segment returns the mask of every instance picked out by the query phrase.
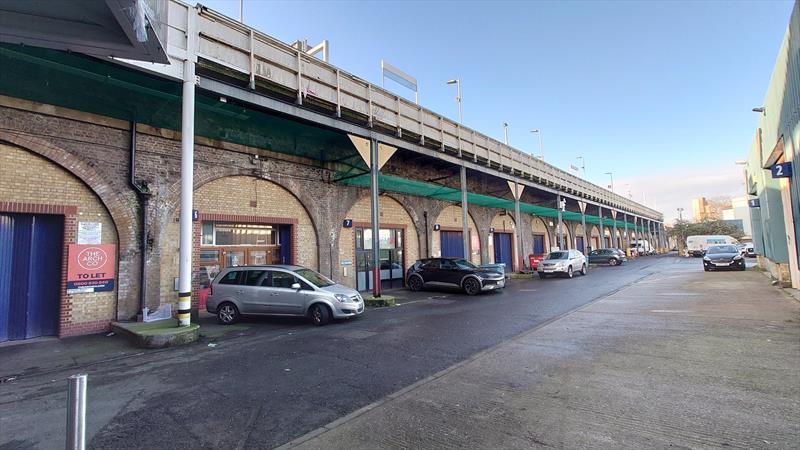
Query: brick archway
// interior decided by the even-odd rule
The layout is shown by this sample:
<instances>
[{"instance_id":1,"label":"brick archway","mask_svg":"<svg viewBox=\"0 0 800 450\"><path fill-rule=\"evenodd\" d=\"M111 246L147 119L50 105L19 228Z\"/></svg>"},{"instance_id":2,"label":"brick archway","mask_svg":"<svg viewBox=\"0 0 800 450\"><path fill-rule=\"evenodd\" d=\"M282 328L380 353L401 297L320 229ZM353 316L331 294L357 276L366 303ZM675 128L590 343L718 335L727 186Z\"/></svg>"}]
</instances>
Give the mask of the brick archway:
<instances>
[{"instance_id":1,"label":"brick archway","mask_svg":"<svg viewBox=\"0 0 800 450\"><path fill-rule=\"evenodd\" d=\"M7 130L0 130L0 141L32 153L49 161L77 178L95 194L111 216L117 234L119 259L117 291L118 305L116 313L121 319L136 314L137 307L138 285L134 280L138 280L140 270L138 240L137 233L139 229L138 225L137 200L134 192L120 193L120 187L108 181L109 177L99 172L88 162L45 139Z\"/></svg>"},{"instance_id":2,"label":"brick archway","mask_svg":"<svg viewBox=\"0 0 800 450\"><path fill-rule=\"evenodd\" d=\"M284 183L278 178L266 178L254 176L252 170L236 167L226 167L216 166L210 168L206 167L195 171L194 176L193 191L197 191L201 187L207 184L220 179L233 176L244 176L263 180L274 184L285 190L299 201L306 213L310 217L318 245L322 245L323 241L319 223L325 223L310 205L314 205L314 201L304 189L294 189ZM168 189L163 201L168 212L160 217L159 226L162 230L180 208L180 180L176 180Z\"/></svg>"}]
</instances>

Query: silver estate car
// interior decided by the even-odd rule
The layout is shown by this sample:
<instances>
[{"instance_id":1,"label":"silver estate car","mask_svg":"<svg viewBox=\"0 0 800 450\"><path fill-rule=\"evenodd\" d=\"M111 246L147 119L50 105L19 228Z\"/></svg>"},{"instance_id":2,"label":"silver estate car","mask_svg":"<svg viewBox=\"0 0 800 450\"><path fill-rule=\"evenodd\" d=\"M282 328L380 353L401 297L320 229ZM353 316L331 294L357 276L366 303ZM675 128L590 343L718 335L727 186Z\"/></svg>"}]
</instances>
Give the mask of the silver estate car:
<instances>
[{"instance_id":1,"label":"silver estate car","mask_svg":"<svg viewBox=\"0 0 800 450\"><path fill-rule=\"evenodd\" d=\"M550 252L545 259L541 260L538 265L538 274L540 278L545 278L550 275L560 274L572 278L574 273L586 274L586 257L580 252L576 250L562 250Z\"/></svg>"},{"instance_id":2,"label":"silver estate car","mask_svg":"<svg viewBox=\"0 0 800 450\"><path fill-rule=\"evenodd\" d=\"M221 324L233 324L243 315L307 316L314 325L324 325L332 319L350 318L360 315L364 310L363 298L357 291L338 284L313 270L304 267L291 265L263 265L234 267L223 269L212 281L206 307L207 311L216 314Z\"/></svg>"}]
</instances>

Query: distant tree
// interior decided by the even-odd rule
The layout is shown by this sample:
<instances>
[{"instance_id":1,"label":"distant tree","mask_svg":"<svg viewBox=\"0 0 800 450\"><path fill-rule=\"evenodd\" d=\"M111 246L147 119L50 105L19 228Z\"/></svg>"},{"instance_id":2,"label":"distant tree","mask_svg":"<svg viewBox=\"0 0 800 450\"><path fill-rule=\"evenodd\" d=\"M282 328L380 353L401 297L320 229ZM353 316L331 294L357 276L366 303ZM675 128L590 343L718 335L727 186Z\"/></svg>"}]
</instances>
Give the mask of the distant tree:
<instances>
[{"instance_id":1,"label":"distant tree","mask_svg":"<svg viewBox=\"0 0 800 450\"><path fill-rule=\"evenodd\" d=\"M668 231L669 235L676 238L678 242L679 248L683 248L685 244L687 236L698 235L728 235L733 237L739 239L744 235L743 231L733 224L727 223L721 220L706 220L701 222L691 223L687 221L682 221L678 220Z\"/></svg>"}]
</instances>

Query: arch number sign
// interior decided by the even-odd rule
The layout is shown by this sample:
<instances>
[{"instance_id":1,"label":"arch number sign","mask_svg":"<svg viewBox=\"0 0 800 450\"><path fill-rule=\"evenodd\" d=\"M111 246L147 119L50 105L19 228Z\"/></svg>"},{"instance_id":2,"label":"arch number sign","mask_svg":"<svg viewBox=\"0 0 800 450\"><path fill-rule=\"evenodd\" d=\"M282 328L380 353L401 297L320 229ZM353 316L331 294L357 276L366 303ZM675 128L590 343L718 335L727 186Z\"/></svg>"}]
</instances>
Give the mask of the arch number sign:
<instances>
[{"instance_id":1,"label":"arch number sign","mask_svg":"<svg viewBox=\"0 0 800 450\"><path fill-rule=\"evenodd\" d=\"M790 161L788 162L781 163L771 166L771 170L772 178L792 178L792 162Z\"/></svg>"}]
</instances>

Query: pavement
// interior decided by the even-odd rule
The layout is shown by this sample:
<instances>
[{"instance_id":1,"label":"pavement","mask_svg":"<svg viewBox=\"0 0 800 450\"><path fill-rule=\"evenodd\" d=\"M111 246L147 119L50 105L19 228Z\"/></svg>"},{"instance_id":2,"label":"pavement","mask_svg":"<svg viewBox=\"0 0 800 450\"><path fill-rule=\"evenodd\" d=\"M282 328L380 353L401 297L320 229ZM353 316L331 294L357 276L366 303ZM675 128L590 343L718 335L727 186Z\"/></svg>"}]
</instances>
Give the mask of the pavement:
<instances>
[{"instance_id":1,"label":"pavement","mask_svg":"<svg viewBox=\"0 0 800 450\"><path fill-rule=\"evenodd\" d=\"M753 364L754 382L730 387L761 389L763 367L798 369L797 305L755 272L706 274L690 262L669 256L640 258L620 267L593 267L586 278L510 280L503 292L469 297L454 291L397 292L397 307L368 310L362 317L317 328L297 319L251 318L231 327L216 326L212 317L202 316L200 342L176 349L142 350L131 348L118 336L99 335L0 347L0 449L63 447L67 376L83 371L89 374L88 440L91 448L273 448L289 442L315 448L440 447L529 447L541 442L556 446L618 446L602 440L570 440L567 430L589 417L614 429L638 426L639 408L667 422L683 410L662 411L649 400L671 402L680 397L675 391L660 399L660 370L643 369L630 358L653 351L647 347L633 348L628 340L655 345L676 338L669 333L690 327L682 321L688 307L649 306L650 301L678 302L681 296L652 294L652 288L674 293L685 278L666 279L661 286L647 286L661 274L701 277L687 285L696 295L684 296L694 302L707 289L739 293L737 289L702 283L702 274L746 287L753 296L777 306L776 294L784 300L784 310L771 312L784 318L762 326L770 333L791 331L795 348L771 335L786 354L769 353L773 346L751 350L759 358L779 359L769 364L758 358ZM784 401L774 401L785 417L772 423L781 424L798 418L796 377L786 376L781 390L767 384ZM636 322L649 314L656 325L681 318L673 328L660 329ZM623 303L622 311L601 313L593 308ZM520 412L549 407L547 416L529 416ZM754 346L763 338L755 331L742 341ZM396 409L421 392L414 409ZM440 389L458 385L454 392L426 391L445 381ZM676 377L680 368L664 363L665 373ZM539 430L520 439L514 428ZM655 353L648 368L669 359ZM479 391L506 392L505 397L487 397ZM764 321L747 317L734 322L749 325ZM548 339L536 344L523 342L534 335ZM562 429L562 440L541 436ZM621 386L630 404L615 403L626 397L612 390ZM621 414L615 423L601 414L607 409L609 415ZM588 381L596 393L580 394ZM459 372L480 363L476 374ZM562 323L578 318L583 321L565 328ZM635 446L643 441L631 440L620 446ZM750 368L749 351L740 355ZM704 324L697 322L695 333L702 334ZM506 439L484 427L501 430ZM672 350L680 354L680 344L672 344ZM770 308L755 308L766 315ZM497 352L511 351L501 358Z\"/></svg>"},{"instance_id":2,"label":"pavement","mask_svg":"<svg viewBox=\"0 0 800 450\"><path fill-rule=\"evenodd\" d=\"M607 297L495 347L287 444L285 448L331 449L382 448L671 448L800 448L800 303L770 285L756 271L703 273L695 261L673 258L662 270Z\"/></svg>"}]
</instances>

